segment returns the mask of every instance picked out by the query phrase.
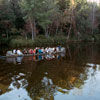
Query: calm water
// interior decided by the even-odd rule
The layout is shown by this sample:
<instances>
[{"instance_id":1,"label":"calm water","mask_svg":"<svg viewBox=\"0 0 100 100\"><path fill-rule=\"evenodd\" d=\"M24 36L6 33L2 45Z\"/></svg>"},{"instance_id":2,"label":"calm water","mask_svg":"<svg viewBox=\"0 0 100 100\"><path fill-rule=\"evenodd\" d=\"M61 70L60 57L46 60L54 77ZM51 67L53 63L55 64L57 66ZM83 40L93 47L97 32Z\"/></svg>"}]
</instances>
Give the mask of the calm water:
<instances>
[{"instance_id":1,"label":"calm water","mask_svg":"<svg viewBox=\"0 0 100 100\"><path fill-rule=\"evenodd\" d=\"M66 54L55 55L51 55L35 57L28 57L20 58L22 57L16 58L10 58L8 59L0 58L0 100L100 100L100 46L95 44L76 44L72 45L66 46Z\"/></svg>"}]
</instances>

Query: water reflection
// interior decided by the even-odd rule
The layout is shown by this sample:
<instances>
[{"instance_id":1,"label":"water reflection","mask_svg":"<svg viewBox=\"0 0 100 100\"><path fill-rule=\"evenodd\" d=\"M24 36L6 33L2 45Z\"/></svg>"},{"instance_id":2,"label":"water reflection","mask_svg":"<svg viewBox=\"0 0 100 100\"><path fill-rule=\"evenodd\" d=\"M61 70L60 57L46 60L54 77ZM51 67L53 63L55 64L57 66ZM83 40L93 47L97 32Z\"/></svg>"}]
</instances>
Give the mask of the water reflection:
<instances>
[{"instance_id":1,"label":"water reflection","mask_svg":"<svg viewBox=\"0 0 100 100\"><path fill-rule=\"evenodd\" d=\"M68 47L70 48L70 53L69 53L67 48L67 52L65 56L57 55L35 56L37 57L32 56L32 57L15 58L6 60L0 60L0 100L85 100L83 99L90 100L99 100L100 98L99 94L100 92L100 59L99 61L100 55L98 46L91 46L91 49L89 45L78 45L80 46L74 45L72 45ZM8 62L10 63L4 63L6 62L4 61Z\"/></svg>"},{"instance_id":2,"label":"water reflection","mask_svg":"<svg viewBox=\"0 0 100 100\"><path fill-rule=\"evenodd\" d=\"M36 56L24 57L7 57L6 60L7 63L20 64L22 63L23 59L26 60L24 59L31 61L35 61L46 60L59 59L62 57L65 57L65 53L58 53L60 54L55 54L54 56L54 54L40 55Z\"/></svg>"}]
</instances>

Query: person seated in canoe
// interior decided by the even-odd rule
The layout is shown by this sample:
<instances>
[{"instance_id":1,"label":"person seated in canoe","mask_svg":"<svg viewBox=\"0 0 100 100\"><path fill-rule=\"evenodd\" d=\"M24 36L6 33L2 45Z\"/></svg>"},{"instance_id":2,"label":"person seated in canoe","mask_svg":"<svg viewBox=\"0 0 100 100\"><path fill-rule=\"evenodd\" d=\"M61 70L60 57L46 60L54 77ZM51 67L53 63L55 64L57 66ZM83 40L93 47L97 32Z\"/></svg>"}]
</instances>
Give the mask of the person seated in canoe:
<instances>
[{"instance_id":1,"label":"person seated in canoe","mask_svg":"<svg viewBox=\"0 0 100 100\"><path fill-rule=\"evenodd\" d=\"M24 47L23 54L28 54L28 52Z\"/></svg>"},{"instance_id":2,"label":"person seated in canoe","mask_svg":"<svg viewBox=\"0 0 100 100\"><path fill-rule=\"evenodd\" d=\"M23 55L23 54L18 48L17 53L17 55Z\"/></svg>"},{"instance_id":3,"label":"person seated in canoe","mask_svg":"<svg viewBox=\"0 0 100 100\"><path fill-rule=\"evenodd\" d=\"M57 53L60 52L60 51L59 47L56 47L56 51Z\"/></svg>"},{"instance_id":4,"label":"person seated in canoe","mask_svg":"<svg viewBox=\"0 0 100 100\"><path fill-rule=\"evenodd\" d=\"M65 54L66 50L64 47L63 47L62 46L60 52L64 52Z\"/></svg>"},{"instance_id":5,"label":"person seated in canoe","mask_svg":"<svg viewBox=\"0 0 100 100\"><path fill-rule=\"evenodd\" d=\"M13 54L16 54L17 52L15 48L13 51Z\"/></svg>"},{"instance_id":6,"label":"person seated in canoe","mask_svg":"<svg viewBox=\"0 0 100 100\"><path fill-rule=\"evenodd\" d=\"M39 52L38 53L39 48L37 46L36 48L36 53L34 54L38 54Z\"/></svg>"},{"instance_id":7,"label":"person seated in canoe","mask_svg":"<svg viewBox=\"0 0 100 100\"><path fill-rule=\"evenodd\" d=\"M41 49L39 47L38 52L40 54L42 54L43 53Z\"/></svg>"},{"instance_id":8,"label":"person seated in canoe","mask_svg":"<svg viewBox=\"0 0 100 100\"><path fill-rule=\"evenodd\" d=\"M33 51L33 54L37 53L36 52L36 47Z\"/></svg>"},{"instance_id":9,"label":"person seated in canoe","mask_svg":"<svg viewBox=\"0 0 100 100\"><path fill-rule=\"evenodd\" d=\"M42 53L45 53L45 50L43 46L41 49Z\"/></svg>"},{"instance_id":10,"label":"person seated in canoe","mask_svg":"<svg viewBox=\"0 0 100 100\"><path fill-rule=\"evenodd\" d=\"M29 54L34 54L33 49L29 49Z\"/></svg>"},{"instance_id":11,"label":"person seated in canoe","mask_svg":"<svg viewBox=\"0 0 100 100\"><path fill-rule=\"evenodd\" d=\"M29 48L27 48L26 51L27 54L29 54Z\"/></svg>"},{"instance_id":12,"label":"person seated in canoe","mask_svg":"<svg viewBox=\"0 0 100 100\"><path fill-rule=\"evenodd\" d=\"M58 46L60 52L61 49L61 46Z\"/></svg>"},{"instance_id":13,"label":"person seated in canoe","mask_svg":"<svg viewBox=\"0 0 100 100\"><path fill-rule=\"evenodd\" d=\"M53 50L50 46L48 49L48 53L51 54L53 53Z\"/></svg>"},{"instance_id":14,"label":"person seated in canoe","mask_svg":"<svg viewBox=\"0 0 100 100\"><path fill-rule=\"evenodd\" d=\"M54 53L58 52L56 51L56 47L54 47Z\"/></svg>"},{"instance_id":15,"label":"person seated in canoe","mask_svg":"<svg viewBox=\"0 0 100 100\"><path fill-rule=\"evenodd\" d=\"M52 53L54 53L55 49L55 47L52 47Z\"/></svg>"},{"instance_id":16,"label":"person seated in canoe","mask_svg":"<svg viewBox=\"0 0 100 100\"><path fill-rule=\"evenodd\" d=\"M54 48L52 46L51 51L53 54L54 52Z\"/></svg>"},{"instance_id":17,"label":"person seated in canoe","mask_svg":"<svg viewBox=\"0 0 100 100\"><path fill-rule=\"evenodd\" d=\"M11 51L7 51L6 56L14 56L15 54Z\"/></svg>"},{"instance_id":18,"label":"person seated in canoe","mask_svg":"<svg viewBox=\"0 0 100 100\"><path fill-rule=\"evenodd\" d=\"M48 53L49 52L49 48L47 48L49 47L45 48L45 53Z\"/></svg>"}]
</instances>

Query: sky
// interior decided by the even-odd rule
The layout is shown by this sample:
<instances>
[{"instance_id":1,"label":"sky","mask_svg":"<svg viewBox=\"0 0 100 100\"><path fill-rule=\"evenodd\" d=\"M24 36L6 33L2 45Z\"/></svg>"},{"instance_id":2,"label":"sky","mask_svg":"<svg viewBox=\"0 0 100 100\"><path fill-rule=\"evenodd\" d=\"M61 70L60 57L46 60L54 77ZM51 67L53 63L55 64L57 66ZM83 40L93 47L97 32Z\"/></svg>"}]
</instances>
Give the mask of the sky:
<instances>
[{"instance_id":1,"label":"sky","mask_svg":"<svg viewBox=\"0 0 100 100\"><path fill-rule=\"evenodd\" d=\"M86 0L89 2L93 2L100 3L100 0Z\"/></svg>"}]
</instances>

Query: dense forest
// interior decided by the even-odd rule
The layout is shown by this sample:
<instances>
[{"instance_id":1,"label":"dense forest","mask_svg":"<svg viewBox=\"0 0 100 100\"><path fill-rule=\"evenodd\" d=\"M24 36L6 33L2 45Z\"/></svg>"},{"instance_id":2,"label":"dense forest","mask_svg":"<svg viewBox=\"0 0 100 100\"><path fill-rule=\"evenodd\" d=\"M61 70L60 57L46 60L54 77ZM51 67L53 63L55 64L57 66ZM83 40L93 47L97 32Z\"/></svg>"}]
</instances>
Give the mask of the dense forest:
<instances>
[{"instance_id":1,"label":"dense forest","mask_svg":"<svg viewBox=\"0 0 100 100\"><path fill-rule=\"evenodd\" d=\"M1 44L3 40L8 40L11 41L12 39L14 44L14 40L18 40L19 38L27 40L31 39L30 44L34 39L38 38L36 37L49 39L51 37L66 37L64 38L68 41L72 39L70 38L76 38L76 40L85 38L84 39L84 40L88 38L89 40L93 40L95 39L99 40L100 38L100 7L99 2L93 2L96 0L0 0L0 44Z\"/></svg>"}]
</instances>

